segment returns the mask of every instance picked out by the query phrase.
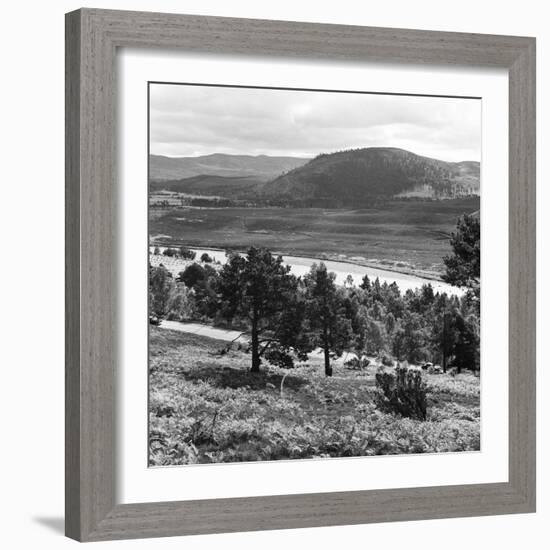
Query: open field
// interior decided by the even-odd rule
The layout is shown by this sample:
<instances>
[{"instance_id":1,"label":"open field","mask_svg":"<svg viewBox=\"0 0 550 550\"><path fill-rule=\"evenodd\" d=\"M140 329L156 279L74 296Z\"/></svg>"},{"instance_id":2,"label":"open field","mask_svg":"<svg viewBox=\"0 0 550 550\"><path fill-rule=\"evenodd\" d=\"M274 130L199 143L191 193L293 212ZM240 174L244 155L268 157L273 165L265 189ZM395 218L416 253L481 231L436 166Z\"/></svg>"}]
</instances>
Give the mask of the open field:
<instances>
[{"instance_id":1,"label":"open field","mask_svg":"<svg viewBox=\"0 0 550 550\"><path fill-rule=\"evenodd\" d=\"M368 209L276 208L210 208L184 207L150 212L150 242L171 245L185 244L189 246L231 248L243 250L252 245L265 247L280 253L299 256L359 259L368 262L403 262L415 269L438 273L442 268L442 257L450 252L449 236L456 226L457 218L464 213L472 213L479 210L479 197L442 201L392 201L383 206Z\"/></svg>"},{"instance_id":2,"label":"open field","mask_svg":"<svg viewBox=\"0 0 550 550\"><path fill-rule=\"evenodd\" d=\"M426 375L429 389L428 418L425 422L408 419L381 412L374 405L375 388L373 368L352 372L339 363L332 378L325 378L320 359L312 358L304 365L289 371L263 366L260 374L249 373L250 356L240 349L220 354L226 343L201 336L150 327L150 466L200 463L268 460L479 450L480 440L479 378L471 374L456 375ZM284 384L281 394L281 380L286 373Z\"/></svg>"}]
</instances>

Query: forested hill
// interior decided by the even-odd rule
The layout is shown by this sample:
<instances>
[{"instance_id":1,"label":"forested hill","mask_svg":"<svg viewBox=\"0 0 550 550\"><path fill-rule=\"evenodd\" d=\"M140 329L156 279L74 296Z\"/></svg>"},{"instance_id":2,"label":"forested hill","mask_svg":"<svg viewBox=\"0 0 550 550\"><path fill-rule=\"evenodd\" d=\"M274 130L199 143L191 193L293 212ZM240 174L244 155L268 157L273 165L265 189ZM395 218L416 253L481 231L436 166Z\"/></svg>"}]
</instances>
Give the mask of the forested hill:
<instances>
[{"instance_id":1,"label":"forested hill","mask_svg":"<svg viewBox=\"0 0 550 550\"><path fill-rule=\"evenodd\" d=\"M344 203L352 204L370 197L416 197L442 199L479 194L480 168L479 162L471 161L452 163L417 155L406 150L395 148L364 148L319 155L308 163L259 186L258 191L259 195L267 199L312 200L338 200Z\"/></svg>"}]
</instances>

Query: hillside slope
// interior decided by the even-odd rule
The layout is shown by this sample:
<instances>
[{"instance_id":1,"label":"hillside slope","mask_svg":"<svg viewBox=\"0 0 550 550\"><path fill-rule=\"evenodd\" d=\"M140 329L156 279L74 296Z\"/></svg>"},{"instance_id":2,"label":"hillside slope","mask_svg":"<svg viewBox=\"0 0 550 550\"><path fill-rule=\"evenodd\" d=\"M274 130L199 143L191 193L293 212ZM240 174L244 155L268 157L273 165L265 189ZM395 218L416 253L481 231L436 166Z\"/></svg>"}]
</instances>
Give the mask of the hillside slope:
<instances>
[{"instance_id":1,"label":"hillside slope","mask_svg":"<svg viewBox=\"0 0 550 550\"><path fill-rule=\"evenodd\" d=\"M366 148L319 155L304 165L259 186L258 192L260 196L271 199L306 200L336 200L346 205L374 197L416 197L443 199L479 194L479 163L472 161L452 163L417 155L406 150L394 148Z\"/></svg>"},{"instance_id":2,"label":"hillside slope","mask_svg":"<svg viewBox=\"0 0 550 550\"><path fill-rule=\"evenodd\" d=\"M150 192L167 191L189 195L204 196L215 196L228 198L255 197L257 187L261 183L261 179L251 176L232 176L201 175L183 179L164 181L150 181Z\"/></svg>"}]
</instances>

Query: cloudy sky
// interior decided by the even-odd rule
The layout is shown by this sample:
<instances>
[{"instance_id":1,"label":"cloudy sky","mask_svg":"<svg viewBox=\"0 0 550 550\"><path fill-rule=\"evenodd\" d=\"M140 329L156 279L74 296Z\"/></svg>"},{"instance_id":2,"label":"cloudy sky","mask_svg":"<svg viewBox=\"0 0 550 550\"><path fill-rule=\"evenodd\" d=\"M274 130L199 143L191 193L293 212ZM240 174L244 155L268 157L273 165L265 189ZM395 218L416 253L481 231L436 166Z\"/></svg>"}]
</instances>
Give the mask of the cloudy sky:
<instances>
[{"instance_id":1,"label":"cloudy sky","mask_svg":"<svg viewBox=\"0 0 550 550\"><path fill-rule=\"evenodd\" d=\"M476 99L464 99L282 90L273 90L163 84L150 84L150 150L152 154L171 156L197 156L214 153L258 155L282 155L308 157L343 149L382 146L400 147L418 154L449 161L480 160L481 150L481 101Z\"/></svg>"}]
</instances>

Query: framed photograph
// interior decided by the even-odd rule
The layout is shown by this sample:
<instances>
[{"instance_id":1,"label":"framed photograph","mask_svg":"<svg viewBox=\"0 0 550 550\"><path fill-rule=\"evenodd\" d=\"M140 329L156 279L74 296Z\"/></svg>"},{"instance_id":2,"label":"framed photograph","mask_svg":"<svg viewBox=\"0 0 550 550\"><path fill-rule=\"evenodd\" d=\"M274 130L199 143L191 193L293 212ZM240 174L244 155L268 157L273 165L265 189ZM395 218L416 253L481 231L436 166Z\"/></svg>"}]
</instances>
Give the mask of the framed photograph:
<instances>
[{"instance_id":1,"label":"framed photograph","mask_svg":"<svg viewBox=\"0 0 550 550\"><path fill-rule=\"evenodd\" d=\"M535 40L531 38L86 9L66 17L66 535L86 541L535 512Z\"/></svg>"}]
</instances>

